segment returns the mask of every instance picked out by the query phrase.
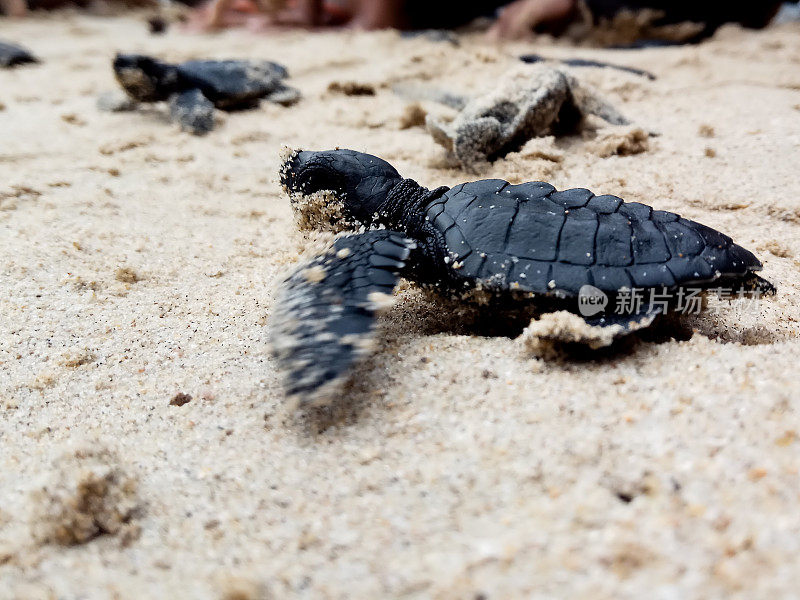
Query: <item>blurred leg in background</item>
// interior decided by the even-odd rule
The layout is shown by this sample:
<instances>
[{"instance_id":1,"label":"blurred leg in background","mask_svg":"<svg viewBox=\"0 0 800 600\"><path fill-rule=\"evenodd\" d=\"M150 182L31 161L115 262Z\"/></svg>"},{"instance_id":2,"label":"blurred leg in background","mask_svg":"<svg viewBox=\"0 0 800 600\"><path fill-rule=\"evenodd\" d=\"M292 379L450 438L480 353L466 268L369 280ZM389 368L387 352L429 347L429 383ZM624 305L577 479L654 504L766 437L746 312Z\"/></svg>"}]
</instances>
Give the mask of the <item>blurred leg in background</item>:
<instances>
[{"instance_id":1,"label":"blurred leg in background","mask_svg":"<svg viewBox=\"0 0 800 600\"><path fill-rule=\"evenodd\" d=\"M724 23L735 22L747 27L760 28L766 26L778 11L782 3L778 0L733 0L723 3L716 0L584 0L595 20L600 18L611 19L620 11L649 9L660 11L664 15L653 25L668 25L687 21L704 24L703 29L697 38L708 37ZM496 23L490 30L490 37L497 39L513 39L527 36L537 27L556 23L577 14L578 0L516 0L503 9Z\"/></svg>"},{"instance_id":2,"label":"blurred leg in background","mask_svg":"<svg viewBox=\"0 0 800 600\"><path fill-rule=\"evenodd\" d=\"M10 17L24 17L27 13L27 5L25 0L0 0L0 9L2 9L3 14Z\"/></svg>"},{"instance_id":3,"label":"blurred leg in background","mask_svg":"<svg viewBox=\"0 0 800 600\"><path fill-rule=\"evenodd\" d=\"M321 26L344 25L370 30L387 28L410 29L442 29L462 26L481 16L493 16L500 9L499 17L488 33L491 39L516 39L530 35L535 29L548 28L559 30L579 13L579 0L517 0L513 2L497 0L220 0L213 0L202 8L197 20L202 27L215 28L239 24L256 14L268 24L312 28ZM722 3L713 0L583 0L595 19L612 18L621 11L648 9L660 11L664 15L654 24L659 25L689 21L705 24L700 37L711 35L719 26L727 22L737 22L749 27L762 27L769 23L782 3L775 0L750 1L739 0ZM19 2L23 0L0 0L0 2Z\"/></svg>"}]
</instances>

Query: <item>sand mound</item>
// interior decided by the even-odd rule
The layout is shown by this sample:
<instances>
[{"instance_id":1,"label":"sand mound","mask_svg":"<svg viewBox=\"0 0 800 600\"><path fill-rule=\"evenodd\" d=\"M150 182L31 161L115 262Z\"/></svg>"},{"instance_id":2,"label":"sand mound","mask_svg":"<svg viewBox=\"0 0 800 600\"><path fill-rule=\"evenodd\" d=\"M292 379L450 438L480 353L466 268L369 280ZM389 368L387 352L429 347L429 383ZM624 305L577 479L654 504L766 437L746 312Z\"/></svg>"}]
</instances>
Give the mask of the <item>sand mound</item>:
<instances>
[{"instance_id":1,"label":"sand mound","mask_svg":"<svg viewBox=\"0 0 800 600\"><path fill-rule=\"evenodd\" d=\"M51 465L52 477L33 493L33 506L32 531L34 538L43 543L53 543L63 545L83 544L101 535L120 535L124 544L132 541L138 534L138 525L133 521L142 507L136 495L137 483L121 466L116 456L106 449L91 448L76 450L61 457Z\"/></svg>"}]
</instances>

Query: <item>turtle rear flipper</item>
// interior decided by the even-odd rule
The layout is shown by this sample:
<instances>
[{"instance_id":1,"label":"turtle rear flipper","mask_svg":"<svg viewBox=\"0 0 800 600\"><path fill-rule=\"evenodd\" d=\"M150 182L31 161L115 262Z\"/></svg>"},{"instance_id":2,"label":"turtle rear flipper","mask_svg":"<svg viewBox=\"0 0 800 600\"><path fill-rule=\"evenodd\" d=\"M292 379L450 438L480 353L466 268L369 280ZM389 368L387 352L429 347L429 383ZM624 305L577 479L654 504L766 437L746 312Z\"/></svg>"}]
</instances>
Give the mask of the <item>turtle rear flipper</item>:
<instances>
[{"instance_id":1,"label":"turtle rear flipper","mask_svg":"<svg viewBox=\"0 0 800 600\"><path fill-rule=\"evenodd\" d=\"M643 303L641 307L635 312L621 314L617 314L613 312L595 317L585 317L584 319L588 325L596 327L607 327L618 328L614 333L614 338L616 339L646 328L652 325L656 318L665 313L665 308L661 305L652 305L648 303Z\"/></svg>"},{"instance_id":2,"label":"turtle rear flipper","mask_svg":"<svg viewBox=\"0 0 800 600\"><path fill-rule=\"evenodd\" d=\"M39 63L38 59L25 49L18 45L0 42L0 67L8 68L23 64L32 63Z\"/></svg>"},{"instance_id":3,"label":"turtle rear flipper","mask_svg":"<svg viewBox=\"0 0 800 600\"><path fill-rule=\"evenodd\" d=\"M273 352L284 375L287 395L303 407L327 404L333 399L354 363L371 350L374 337L375 319L377 312L388 305L399 275L416 244L400 233L387 230L377 230L354 235L339 237L327 251L294 271L284 283L272 314L270 338Z\"/></svg>"},{"instance_id":4,"label":"turtle rear flipper","mask_svg":"<svg viewBox=\"0 0 800 600\"><path fill-rule=\"evenodd\" d=\"M215 122L213 103L205 97L199 89L191 89L175 95L170 99L170 115L180 126L182 130L198 135L206 134L214 128Z\"/></svg>"},{"instance_id":5,"label":"turtle rear flipper","mask_svg":"<svg viewBox=\"0 0 800 600\"><path fill-rule=\"evenodd\" d=\"M595 350L608 347L635 332L651 326L657 317L664 313L662 306L642 306L638 312L620 315L612 313L595 317L588 317L562 310L543 314L523 331L520 340L529 352L543 358L553 358L561 356L564 350L581 348Z\"/></svg>"},{"instance_id":6,"label":"turtle rear flipper","mask_svg":"<svg viewBox=\"0 0 800 600\"><path fill-rule=\"evenodd\" d=\"M739 288L745 292L749 292L755 296L774 296L777 292L776 286L769 281L755 273L751 273L749 277L740 284Z\"/></svg>"}]
</instances>

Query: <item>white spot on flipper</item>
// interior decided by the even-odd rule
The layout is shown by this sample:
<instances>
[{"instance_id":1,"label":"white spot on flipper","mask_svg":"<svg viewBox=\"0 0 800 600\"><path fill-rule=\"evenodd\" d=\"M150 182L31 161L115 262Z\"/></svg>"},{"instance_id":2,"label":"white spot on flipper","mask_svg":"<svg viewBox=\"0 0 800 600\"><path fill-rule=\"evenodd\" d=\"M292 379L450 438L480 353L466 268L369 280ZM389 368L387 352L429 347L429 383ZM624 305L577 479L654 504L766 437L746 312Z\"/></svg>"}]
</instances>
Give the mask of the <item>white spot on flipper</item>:
<instances>
[{"instance_id":1,"label":"white spot on flipper","mask_svg":"<svg viewBox=\"0 0 800 600\"><path fill-rule=\"evenodd\" d=\"M313 283L318 283L324 280L326 276L325 271L322 266L318 265L314 265L305 269L303 272L303 275L306 280Z\"/></svg>"},{"instance_id":2,"label":"white spot on flipper","mask_svg":"<svg viewBox=\"0 0 800 600\"><path fill-rule=\"evenodd\" d=\"M394 305L394 298L392 295L381 292L372 292L366 296L371 305L371 308L377 312L387 310Z\"/></svg>"}]
</instances>

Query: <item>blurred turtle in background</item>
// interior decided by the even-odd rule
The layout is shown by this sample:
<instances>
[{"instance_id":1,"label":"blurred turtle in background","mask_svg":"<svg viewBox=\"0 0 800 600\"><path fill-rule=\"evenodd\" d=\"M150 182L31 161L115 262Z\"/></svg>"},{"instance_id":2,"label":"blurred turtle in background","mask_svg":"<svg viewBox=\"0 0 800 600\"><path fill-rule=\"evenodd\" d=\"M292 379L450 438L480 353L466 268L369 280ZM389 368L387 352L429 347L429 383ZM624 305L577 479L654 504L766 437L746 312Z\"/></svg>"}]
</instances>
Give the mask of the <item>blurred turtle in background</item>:
<instances>
[{"instance_id":1,"label":"blurred turtle in background","mask_svg":"<svg viewBox=\"0 0 800 600\"><path fill-rule=\"evenodd\" d=\"M291 105L301 97L299 91L284 84L283 80L289 76L284 66L273 62L248 60L198 60L175 64L170 64L148 56L118 54L114 60L113 67L117 80L132 101L146 103L169 101L171 118L178 123L183 130L198 135L211 131L215 125L214 109L232 111L257 107L262 99L278 104Z\"/></svg>"}]
</instances>

